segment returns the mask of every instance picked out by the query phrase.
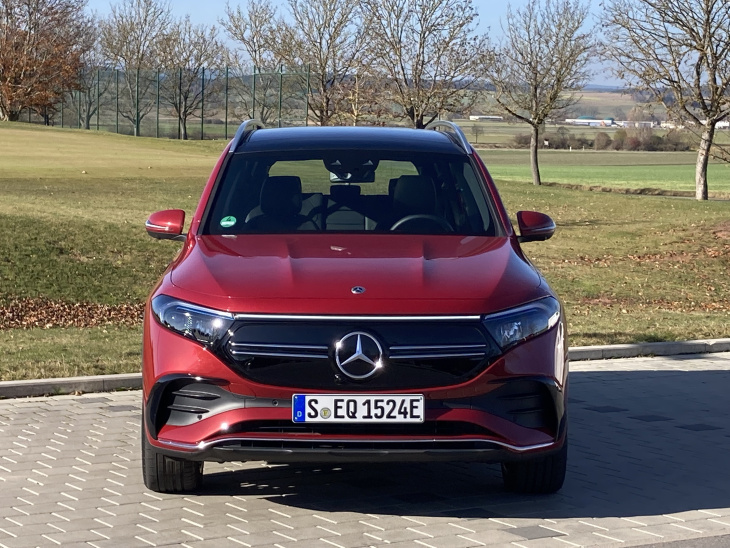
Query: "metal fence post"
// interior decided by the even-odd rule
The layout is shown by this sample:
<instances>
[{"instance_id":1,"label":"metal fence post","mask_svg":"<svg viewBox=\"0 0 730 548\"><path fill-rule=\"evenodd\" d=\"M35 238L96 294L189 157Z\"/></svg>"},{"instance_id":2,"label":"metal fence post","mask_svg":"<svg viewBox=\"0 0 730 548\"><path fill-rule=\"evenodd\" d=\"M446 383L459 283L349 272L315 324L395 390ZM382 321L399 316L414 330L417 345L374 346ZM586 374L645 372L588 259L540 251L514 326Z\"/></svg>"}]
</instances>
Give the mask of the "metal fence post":
<instances>
[{"instance_id":1,"label":"metal fence post","mask_svg":"<svg viewBox=\"0 0 730 548\"><path fill-rule=\"evenodd\" d=\"M140 68L138 67L136 71L135 94L135 135L136 137L140 136L140 120L139 97L139 84Z\"/></svg>"},{"instance_id":2,"label":"metal fence post","mask_svg":"<svg viewBox=\"0 0 730 548\"><path fill-rule=\"evenodd\" d=\"M183 123L182 110L182 68L179 68L178 81L178 140L182 140L182 121Z\"/></svg>"},{"instance_id":3,"label":"metal fence post","mask_svg":"<svg viewBox=\"0 0 730 548\"><path fill-rule=\"evenodd\" d=\"M254 65L253 68L253 72L252 95L252 113L251 118L255 119L256 117L255 106L256 108L256 65Z\"/></svg>"},{"instance_id":4,"label":"metal fence post","mask_svg":"<svg viewBox=\"0 0 730 548\"><path fill-rule=\"evenodd\" d=\"M278 114L278 127L281 128L282 126L282 106L283 84L283 68L284 70L283 64L280 65L279 82L279 91Z\"/></svg>"},{"instance_id":5,"label":"metal fence post","mask_svg":"<svg viewBox=\"0 0 730 548\"><path fill-rule=\"evenodd\" d=\"M97 68L97 75L96 98L96 130L99 131L100 127L100 70L101 69Z\"/></svg>"},{"instance_id":6,"label":"metal fence post","mask_svg":"<svg viewBox=\"0 0 730 548\"><path fill-rule=\"evenodd\" d=\"M204 141L204 114L205 92L205 69L203 66L201 69L201 130L200 139Z\"/></svg>"},{"instance_id":7,"label":"metal fence post","mask_svg":"<svg viewBox=\"0 0 730 548\"><path fill-rule=\"evenodd\" d=\"M305 113L304 111L305 119L305 126L308 126L309 112L309 94L310 82L311 64L308 64L307 67L306 79L305 98Z\"/></svg>"},{"instance_id":8,"label":"metal fence post","mask_svg":"<svg viewBox=\"0 0 730 548\"><path fill-rule=\"evenodd\" d=\"M116 91L116 127L115 131L118 135L119 131L119 69L116 69L115 75Z\"/></svg>"},{"instance_id":9,"label":"metal fence post","mask_svg":"<svg viewBox=\"0 0 730 548\"><path fill-rule=\"evenodd\" d=\"M224 139L228 141L228 114L229 92L229 66L226 66L225 77L225 104L224 127Z\"/></svg>"},{"instance_id":10,"label":"metal fence post","mask_svg":"<svg viewBox=\"0 0 730 548\"><path fill-rule=\"evenodd\" d=\"M157 94L156 101L156 138L159 138L160 114L160 70L158 67L157 72L157 83L156 90Z\"/></svg>"}]
</instances>

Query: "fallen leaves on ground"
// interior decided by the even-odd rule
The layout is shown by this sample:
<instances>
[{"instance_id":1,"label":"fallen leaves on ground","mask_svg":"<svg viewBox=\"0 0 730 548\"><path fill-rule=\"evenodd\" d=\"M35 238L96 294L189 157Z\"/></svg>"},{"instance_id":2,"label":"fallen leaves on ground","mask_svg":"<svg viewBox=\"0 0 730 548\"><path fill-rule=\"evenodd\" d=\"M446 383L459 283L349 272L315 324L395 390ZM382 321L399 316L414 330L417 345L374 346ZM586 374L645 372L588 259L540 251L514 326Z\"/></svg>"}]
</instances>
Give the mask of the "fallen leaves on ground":
<instances>
[{"instance_id":1,"label":"fallen leaves on ground","mask_svg":"<svg viewBox=\"0 0 730 548\"><path fill-rule=\"evenodd\" d=\"M0 307L0 330L19 328L23 329L36 328L69 327L94 327L110 325L136 326L142 322L144 303L139 303L108 305L96 303L71 303L43 298L24 298L10 301Z\"/></svg>"}]
</instances>

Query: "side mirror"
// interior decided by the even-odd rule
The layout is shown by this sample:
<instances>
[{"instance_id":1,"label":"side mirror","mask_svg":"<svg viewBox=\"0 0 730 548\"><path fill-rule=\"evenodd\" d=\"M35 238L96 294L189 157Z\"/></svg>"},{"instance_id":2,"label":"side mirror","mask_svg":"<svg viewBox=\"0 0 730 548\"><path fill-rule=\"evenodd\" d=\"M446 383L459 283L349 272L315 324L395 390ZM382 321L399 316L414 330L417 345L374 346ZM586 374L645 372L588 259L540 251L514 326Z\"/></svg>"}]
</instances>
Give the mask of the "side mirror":
<instances>
[{"instance_id":1,"label":"side mirror","mask_svg":"<svg viewBox=\"0 0 730 548\"><path fill-rule=\"evenodd\" d=\"M554 221L547 215L542 213L530 211L518 211L517 217L520 233L518 240L519 242L542 241L546 240L552 237L556 229Z\"/></svg>"},{"instance_id":2,"label":"side mirror","mask_svg":"<svg viewBox=\"0 0 730 548\"><path fill-rule=\"evenodd\" d=\"M148 235L157 239L165 239L181 241L185 241L186 235L182 233L185 219L185 211L178 209L172 209L155 212L146 220L145 227Z\"/></svg>"}]
</instances>

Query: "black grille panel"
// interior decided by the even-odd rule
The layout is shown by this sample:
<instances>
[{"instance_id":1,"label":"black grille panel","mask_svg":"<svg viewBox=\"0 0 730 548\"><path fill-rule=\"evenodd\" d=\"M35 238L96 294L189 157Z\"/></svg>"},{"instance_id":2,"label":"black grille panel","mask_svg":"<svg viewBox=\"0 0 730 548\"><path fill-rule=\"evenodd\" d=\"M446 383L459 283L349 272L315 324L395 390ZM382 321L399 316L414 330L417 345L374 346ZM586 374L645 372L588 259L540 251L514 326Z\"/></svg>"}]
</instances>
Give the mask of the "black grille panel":
<instances>
[{"instance_id":1,"label":"black grille panel","mask_svg":"<svg viewBox=\"0 0 730 548\"><path fill-rule=\"evenodd\" d=\"M486 411L511 421L523 427L543 429L553 433L557 432L558 418L555 390L550 384L531 379L515 379L506 383L485 395L472 398L473 405Z\"/></svg>"},{"instance_id":2,"label":"black grille panel","mask_svg":"<svg viewBox=\"0 0 730 548\"><path fill-rule=\"evenodd\" d=\"M239 320L231 329L232 334L223 346L222 357L241 375L256 382L275 386L350 391L368 391L427 388L455 384L472 378L490 364L501 353L478 321L367 321L345 322L335 319L311 321L255 321ZM365 332L377 339L383 348L383 368L374 375L362 381L355 380L342 373L334 360L335 344L346 335L354 332Z\"/></svg>"},{"instance_id":3,"label":"black grille panel","mask_svg":"<svg viewBox=\"0 0 730 548\"><path fill-rule=\"evenodd\" d=\"M304 434L325 436L357 436L361 437L376 436L408 437L417 436L451 437L464 436L488 436L494 434L490 431L472 423L452 421L427 421L423 423L397 424L300 424L289 421L248 421L239 425L248 434Z\"/></svg>"}]
</instances>

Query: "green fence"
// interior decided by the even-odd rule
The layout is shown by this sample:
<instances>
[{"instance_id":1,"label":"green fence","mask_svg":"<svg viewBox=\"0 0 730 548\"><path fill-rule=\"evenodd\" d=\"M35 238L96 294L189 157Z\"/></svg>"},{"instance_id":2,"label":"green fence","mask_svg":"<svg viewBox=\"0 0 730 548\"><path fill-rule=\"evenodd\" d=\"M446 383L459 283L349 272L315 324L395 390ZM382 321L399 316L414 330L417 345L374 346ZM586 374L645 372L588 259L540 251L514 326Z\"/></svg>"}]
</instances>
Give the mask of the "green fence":
<instances>
[{"instance_id":1,"label":"green fence","mask_svg":"<svg viewBox=\"0 0 730 548\"><path fill-rule=\"evenodd\" d=\"M243 119L257 118L269 126L283 126L308 125L310 75L308 67L294 70L283 67L276 71L247 70L230 67L214 70L201 67L196 69L122 71L105 69L86 71L79 76L80 88L63 94L63 100L53 107L39 113L31 109L21 114L20 121L71 128L80 128L151 137L190 139L230 139Z\"/></svg>"}]
</instances>

